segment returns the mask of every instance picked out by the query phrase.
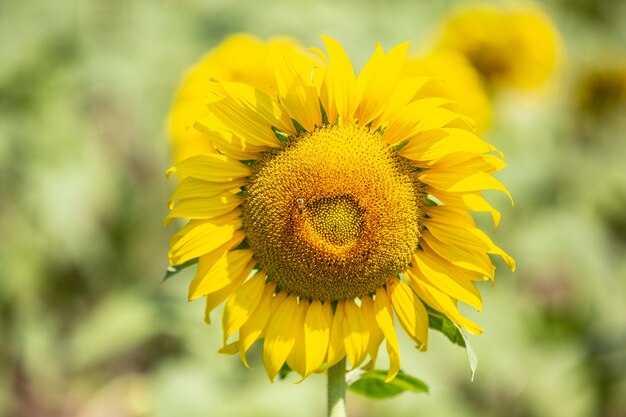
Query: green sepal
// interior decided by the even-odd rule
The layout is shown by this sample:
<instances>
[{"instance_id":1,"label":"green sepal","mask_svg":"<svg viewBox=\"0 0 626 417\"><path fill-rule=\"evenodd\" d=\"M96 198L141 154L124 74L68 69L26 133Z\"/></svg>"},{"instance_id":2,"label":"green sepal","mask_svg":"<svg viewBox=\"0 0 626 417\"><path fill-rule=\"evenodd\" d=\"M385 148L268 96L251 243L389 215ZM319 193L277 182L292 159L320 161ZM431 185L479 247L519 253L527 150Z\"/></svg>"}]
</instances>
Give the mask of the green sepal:
<instances>
[{"instance_id":1,"label":"green sepal","mask_svg":"<svg viewBox=\"0 0 626 417\"><path fill-rule=\"evenodd\" d=\"M404 141L399 144L393 147L396 152L398 152L402 149L407 145L408 145L409 141L407 140Z\"/></svg>"},{"instance_id":2,"label":"green sepal","mask_svg":"<svg viewBox=\"0 0 626 417\"><path fill-rule=\"evenodd\" d=\"M297 134L299 134L307 131L306 130L304 127L301 126L301 125L297 120L292 118L291 120L293 124L296 129Z\"/></svg>"},{"instance_id":3,"label":"green sepal","mask_svg":"<svg viewBox=\"0 0 626 417\"><path fill-rule=\"evenodd\" d=\"M327 125L329 124L328 117L326 111L323 106L321 100L319 102L321 114L322 116L322 125L326 126Z\"/></svg>"},{"instance_id":4,"label":"green sepal","mask_svg":"<svg viewBox=\"0 0 626 417\"><path fill-rule=\"evenodd\" d=\"M284 363L280 370L279 369L278 375L280 380L284 380L292 371L292 369L286 364L288 363Z\"/></svg>"},{"instance_id":5,"label":"green sepal","mask_svg":"<svg viewBox=\"0 0 626 417\"><path fill-rule=\"evenodd\" d=\"M348 389L354 393L375 399L385 399L394 397L406 391L416 393L429 393L429 386L423 381L404 372L400 371L393 380L387 383L385 382L388 372L387 370L371 370L360 375L359 378L349 385Z\"/></svg>"},{"instance_id":6,"label":"green sepal","mask_svg":"<svg viewBox=\"0 0 626 417\"><path fill-rule=\"evenodd\" d=\"M271 128L276 137L279 142L285 142L289 139L289 135L277 129L276 127L272 126Z\"/></svg>"},{"instance_id":7,"label":"green sepal","mask_svg":"<svg viewBox=\"0 0 626 417\"><path fill-rule=\"evenodd\" d=\"M171 278L183 270L198 263L198 258L194 258L185 262L182 264L174 266L168 266L165 275L162 280L162 282L163 282Z\"/></svg>"}]
</instances>

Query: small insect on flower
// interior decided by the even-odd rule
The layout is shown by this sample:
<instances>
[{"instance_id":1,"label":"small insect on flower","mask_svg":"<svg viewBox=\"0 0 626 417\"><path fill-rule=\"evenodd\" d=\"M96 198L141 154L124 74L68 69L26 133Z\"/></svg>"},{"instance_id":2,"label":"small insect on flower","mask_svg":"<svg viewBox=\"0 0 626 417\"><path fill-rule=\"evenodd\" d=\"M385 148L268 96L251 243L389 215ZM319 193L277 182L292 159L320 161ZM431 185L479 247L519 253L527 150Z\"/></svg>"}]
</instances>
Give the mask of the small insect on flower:
<instances>
[{"instance_id":1,"label":"small insect on flower","mask_svg":"<svg viewBox=\"0 0 626 417\"><path fill-rule=\"evenodd\" d=\"M303 197L299 196L296 199L296 204L298 211L299 214L303 214L302 213L305 207L305 201Z\"/></svg>"}]
</instances>

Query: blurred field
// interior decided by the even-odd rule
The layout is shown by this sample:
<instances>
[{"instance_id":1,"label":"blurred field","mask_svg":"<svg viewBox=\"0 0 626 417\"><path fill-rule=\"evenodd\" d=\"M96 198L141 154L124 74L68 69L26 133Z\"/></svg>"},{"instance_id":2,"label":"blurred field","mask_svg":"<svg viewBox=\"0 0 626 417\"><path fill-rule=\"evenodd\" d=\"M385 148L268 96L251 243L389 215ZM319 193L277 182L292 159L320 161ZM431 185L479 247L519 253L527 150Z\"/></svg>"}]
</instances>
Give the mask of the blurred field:
<instances>
[{"instance_id":1,"label":"blurred field","mask_svg":"<svg viewBox=\"0 0 626 417\"><path fill-rule=\"evenodd\" d=\"M251 355L254 370L246 370L238 358L216 354L221 342L219 324L208 328L202 321L203 302L186 303L190 270L163 284L169 230L162 226L167 199L176 184L163 176L171 161L171 148L163 123L183 71L230 33L246 31L262 38L283 34L294 36L306 45L321 46L320 32L338 38L359 69L379 41L386 49L409 38L416 52L435 35L441 17L452 9L456 1L414 2L408 0L231 2L226 0L148 1L0 1L0 392L0 417L93 417L320 416L325 414L325 378L316 375L295 386L291 380L269 384L256 351ZM403 368L431 384L429 396L405 395L379 403L350 395L349 416L471 416L626 417L626 93L626 3L619 0L554 0L541 3L561 33L566 59L548 89L538 93L503 91L494 93L494 126L484 135L504 152L509 166L499 176L517 200L514 209L498 194L491 201L504 212L502 224L494 233L487 218L478 217L498 243L516 258L519 270L513 274L500 262L495 287L482 287L485 309L480 315L468 311L486 330L484 335L470 339L480 362L475 381L471 382L464 352L432 332L429 352L419 355L407 340L403 340ZM625 80L621 91L612 80L611 67Z\"/></svg>"}]
</instances>

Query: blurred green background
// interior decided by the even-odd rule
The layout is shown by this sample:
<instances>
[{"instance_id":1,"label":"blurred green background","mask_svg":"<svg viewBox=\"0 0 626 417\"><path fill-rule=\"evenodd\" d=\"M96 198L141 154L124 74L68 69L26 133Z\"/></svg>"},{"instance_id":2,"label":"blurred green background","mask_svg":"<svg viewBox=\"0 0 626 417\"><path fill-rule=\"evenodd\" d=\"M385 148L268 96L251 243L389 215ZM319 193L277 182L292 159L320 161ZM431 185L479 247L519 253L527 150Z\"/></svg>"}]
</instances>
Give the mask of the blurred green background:
<instances>
[{"instance_id":1,"label":"blurred green background","mask_svg":"<svg viewBox=\"0 0 626 417\"><path fill-rule=\"evenodd\" d=\"M164 122L175 90L184 71L231 32L249 32L264 39L281 34L292 35L306 45L321 46L320 32L338 38L359 69L379 41L386 48L409 39L416 51L435 34L441 19L459 2L394 0L246 1L212 0L0 1L0 415L13 417L250 416L320 416L325 414L325 377L315 376L296 386L291 379L269 384L257 351L250 354L254 370L246 370L238 358L216 354L220 344L219 311L212 314L217 325L207 327L202 320L203 302L186 303L190 270L163 284L170 231L162 226L167 200L176 183L163 176L172 159ZM626 1L552 0L541 4L560 30L567 58L547 91L540 94L503 91L494 95L494 126L484 135L504 152L509 166L499 176L516 198L515 209L500 194L490 200L503 211L503 224L493 233L486 218L478 217L498 243L516 258L519 270L512 274L499 262L495 287L482 286L485 308L480 315L468 311L485 329L484 335L470 339L480 362L472 383L464 351L432 332L429 352L421 354L403 339L403 369L431 384L431 395L406 395L378 402L349 394L349 416L585 416L626 417L626 109L626 79L622 90L597 73L613 66L626 78Z\"/></svg>"}]
</instances>

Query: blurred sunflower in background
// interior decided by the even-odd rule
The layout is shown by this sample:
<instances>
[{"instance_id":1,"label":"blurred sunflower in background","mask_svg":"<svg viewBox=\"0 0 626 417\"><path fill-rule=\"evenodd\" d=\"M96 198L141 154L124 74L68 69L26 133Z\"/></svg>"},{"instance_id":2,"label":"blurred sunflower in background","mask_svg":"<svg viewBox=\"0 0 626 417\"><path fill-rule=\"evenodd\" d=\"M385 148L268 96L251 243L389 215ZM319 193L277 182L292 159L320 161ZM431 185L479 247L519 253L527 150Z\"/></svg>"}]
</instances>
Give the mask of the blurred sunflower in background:
<instances>
[{"instance_id":1,"label":"blurred sunflower in background","mask_svg":"<svg viewBox=\"0 0 626 417\"><path fill-rule=\"evenodd\" d=\"M523 89L541 88L554 73L560 61L560 40L557 30L545 13L536 5L495 6L490 4L469 4L462 7L445 20L435 48L439 50L452 49L464 55L471 63L490 87L509 87Z\"/></svg>"},{"instance_id":2,"label":"blurred sunflower in background","mask_svg":"<svg viewBox=\"0 0 626 417\"><path fill-rule=\"evenodd\" d=\"M181 217L190 221L171 238L169 260L173 267L198 262L197 272L189 288L189 300L206 297L206 321L214 308L223 303L223 353L239 353L245 365L247 352L256 341L263 340L263 362L272 381L285 363L303 377L348 359L352 367L374 367L380 345L384 340L390 363L387 380L393 379L400 369L400 356L394 318L422 351L428 348L428 307L441 312L461 328L476 335L483 329L459 313L458 301L481 310L482 300L474 282L493 279L495 268L488 254L500 255L512 270L515 262L476 226L468 211L489 212L497 225L501 215L481 196L481 190L509 191L491 175L505 166L499 151L476 136L474 122L454 99L433 96L433 79L404 72L408 44L402 44L385 53L379 45L357 77L342 47L332 38L322 37L328 54L316 49L308 51L283 40L264 43L240 36L227 40L187 76L172 110L172 124L178 162L169 170L183 178L169 201L171 210L165 222ZM200 133L184 130L185 122ZM204 96L204 102L185 98ZM236 55L238 61L221 60Z\"/></svg>"},{"instance_id":3,"label":"blurred sunflower in background","mask_svg":"<svg viewBox=\"0 0 626 417\"><path fill-rule=\"evenodd\" d=\"M606 120L618 116L617 118L623 120L626 109L626 54L614 54L610 59L597 59L601 64L588 65L577 77L574 101L580 114L596 119Z\"/></svg>"}]
</instances>

